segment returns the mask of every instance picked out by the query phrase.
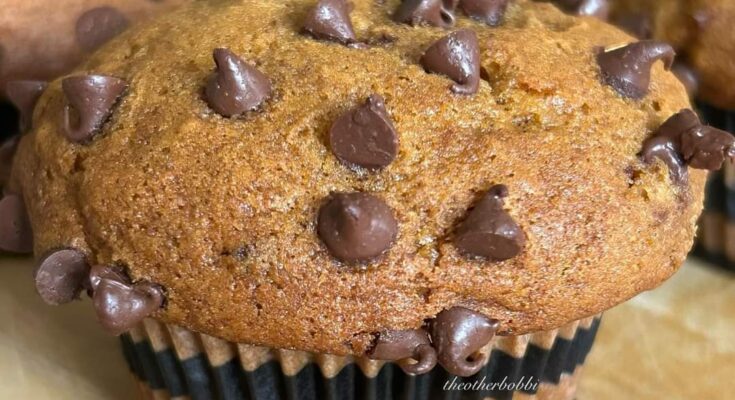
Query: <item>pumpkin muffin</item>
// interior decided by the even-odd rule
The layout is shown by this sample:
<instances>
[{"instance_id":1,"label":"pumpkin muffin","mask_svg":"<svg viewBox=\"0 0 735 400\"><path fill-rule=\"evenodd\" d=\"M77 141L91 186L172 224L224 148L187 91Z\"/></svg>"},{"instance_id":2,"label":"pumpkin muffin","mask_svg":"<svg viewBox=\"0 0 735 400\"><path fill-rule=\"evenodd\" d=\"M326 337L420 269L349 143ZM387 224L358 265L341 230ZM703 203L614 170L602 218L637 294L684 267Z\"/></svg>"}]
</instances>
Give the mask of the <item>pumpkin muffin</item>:
<instances>
[{"instance_id":1,"label":"pumpkin muffin","mask_svg":"<svg viewBox=\"0 0 735 400\"><path fill-rule=\"evenodd\" d=\"M49 80L69 71L76 66L89 54L134 23L174 8L185 0L104 0L4 0L0 13L0 26L4 27L0 33L0 98L8 81L22 79Z\"/></svg>"},{"instance_id":2,"label":"pumpkin muffin","mask_svg":"<svg viewBox=\"0 0 735 400\"><path fill-rule=\"evenodd\" d=\"M50 84L36 106L31 131L20 140L5 202L27 206L38 264L35 276L38 293L50 304L63 304L88 291L103 327L124 337L128 356L152 389L165 389L170 396L193 393L170 382L191 378L187 368L150 375L143 353L186 362L205 353L218 386L254 391L243 383L221 383L231 371L252 377L279 362L282 392L314 362L326 381L315 389L346 384L338 378L357 365L366 378L348 390L379 379L386 373L502 377L516 366L537 376L539 387L518 394L571 397L579 365L589 349L599 313L663 282L679 268L692 244L707 171L734 155L732 138L699 123L681 83L669 71L675 51L662 41L639 41L597 19L569 16L548 3L469 0L456 2L339 0L233 1L197 2L148 26L124 34L98 52L72 74Z\"/></svg>"},{"instance_id":3,"label":"pumpkin muffin","mask_svg":"<svg viewBox=\"0 0 735 400\"><path fill-rule=\"evenodd\" d=\"M611 20L640 37L666 41L673 45L679 55L680 65L680 74L690 87L697 92L699 98L717 107L730 110L735 108L735 89L731 84L735 78L735 62L732 56L735 51L735 36L732 30L732 24L735 19L735 3L728 0L616 0L611 2L612 6Z\"/></svg>"}]
</instances>

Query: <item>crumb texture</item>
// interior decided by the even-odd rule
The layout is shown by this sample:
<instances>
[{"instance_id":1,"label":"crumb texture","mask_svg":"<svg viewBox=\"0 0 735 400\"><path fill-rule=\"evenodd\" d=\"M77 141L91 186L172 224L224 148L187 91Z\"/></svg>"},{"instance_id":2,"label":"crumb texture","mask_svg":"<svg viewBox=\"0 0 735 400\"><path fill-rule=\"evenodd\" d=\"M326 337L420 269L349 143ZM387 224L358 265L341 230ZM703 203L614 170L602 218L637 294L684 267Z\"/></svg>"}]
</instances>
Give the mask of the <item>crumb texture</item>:
<instances>
[{"instance_id":1,"label":"crumb texture","mask_svg":"<svg viewBox=\"0 0 735 400\"><path fill-rule=\"evenodd\" d=\"M424 50L449 32L445 29L397 24L390 17L399 1L355 0L351 17L357 39L370 45L351 47L302 35L299 30L314 0L197 2L154 23L115 38L76 72L110 75L124 79L130 86L100 134L87 144L72 144L60 133L65 100L59 80L52 83L36 107L35 130L22 140L11 187L22 187L35 233L36 254L68 245L85 251L93 264L123 265L134 280L148 280L165 288L166 306L156 315L166 322L236 342L339 354L364 354L375 331L417 328L443 310L462 305L500 321L499 334L514 335L554 328L600 312L662 282L676 271L692 244L706 174L693 170L683 190L670 182L665 164L643 167L637 156L645 139L672 114L690 106L683 86L658 63L654 66L649 94L640 101L625 99L600 81L594 49L631 42L635 39L595 19L566 16L551 5L520 0L509 6L503 24L492 28L458 14L454 29L467 28L477 33L483 77L475 96L453 94L447 77L426 73L419 62ZM370 192L394 209L399 235L385 256L360 268L339 264L316 235L317 212L331 192ZM339 161L327 146L330 126L341 115L364 102L372 94L381 95L399 138L397 158L382 171L354 171ZM503 207L523 231L526 245L518 256L502 262L470 260L454 246L451 235L473 204L494 184L508 187ZM225 46L265 74L272 83L273 94L259 109L235 118L224 118L210 109L202 94L214 67L212 51Z\"/></svg>"}]
</instances>

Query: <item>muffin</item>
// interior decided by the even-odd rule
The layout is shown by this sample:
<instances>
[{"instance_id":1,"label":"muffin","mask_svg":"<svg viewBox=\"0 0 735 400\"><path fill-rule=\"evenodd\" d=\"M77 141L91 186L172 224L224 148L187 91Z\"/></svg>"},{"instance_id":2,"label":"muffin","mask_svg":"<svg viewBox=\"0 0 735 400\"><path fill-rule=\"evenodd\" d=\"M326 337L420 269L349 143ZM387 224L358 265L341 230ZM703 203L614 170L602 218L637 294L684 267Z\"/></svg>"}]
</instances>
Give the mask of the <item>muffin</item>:
<instances>
[{"instance_id":1,"label":"muffin","mask_svg":"<svg viewBox=\"0 0 735 400\"><path fill-rule=\"evenodd\" d=\"M735 40L732 36L730 26L735 17L735 6L732 2L715 0L640 1L618 0L613 2L611 17L613 21L639 37L660 39L672 43L679 54L679 60L674 67L675 72L698 102L699 111L707 123L730 132L735 132L735 117L730 110L735 109L735 92L730 83L735 76L735 65L731 56L735 48ZM696 254L726 268L735 270L735 225L731 222L735 217L735 210L730 206L734 186L733 179L735 172L732 165L728 163L723 172L712 174L707 185L707 201L701 223Z\"/></svg>"},{"instance_id":2,"label":"muffin","mask_svg":"<svg viewBox=\"0 0 735 400\"><path fill-rule=\"evenodd\" d=\"M641 37L667 41L675 47L681 62L681 74L697 93L700 99L719 108L726 109L735 109L735 91L730 83L735 79L735 62L731 56L735 50L735 38L732 34L731 24L735 19L735 3L725 0L616 0L611 2L612 6L611 19Z\"/></svg>"},{"instance_id":3,"label":"muffin","mask_svg":"<svg viewBox=\"0 0 735 400\"><path fill-rule=\"evenodd\" d=\"M0 26L4 27L0 35L0 93L4 93L8 81L21 79L46 80L55 78L77 66L85 57L131 25L138 21L173 8L184 0L164 0L160 1L140 0L129 1L121 0L59 0L55 1L39 0L5 0L0 11Z\"/></svg>"},{"instance_id":4,"label":"muffin","mask_svg":"<svg viewBox=\"0 0 735 400\"><path fill-rule=\"evenodd\" d=\"M40 84L70 71L88 55L131 25L154 15L170 10L184 2L184 0L163 0L159 1L141 0L130 1L68 0L53 1L41 0L5 0L0 11L0 24L3 28L0 32L0 144L20 132L18 110L14 108L17 93L7 86L13 81L30 81Z\"/></svg>"},{"instance_id":5,"label":"muffin","mask_svg":"<svg viewBox=\"0 0 735 400\"><path fill-rule=\"evenodd\" d=\"M448 390L523 398L571 398L603 311L665 280L678 270L693 242L707 172L734 155L731 137L698 121L682 84L669 71L675 51L662 41L639 41L597 19L566 15L550 4L522 0L513 3L483 2L294 0L278 2L249 0L196 2L145 27L122 34L67 77L50 83L36 104L31 132L21 138L4 201L26 205L38 262L34 280L40 296L50 304L64 304L88 293L102 325L123 338L125 353L142 386L159 397L346 398L357 393L368 397L420 395ZM451 386L479 382L487 386Z\"/></svg>"}]
</instances>

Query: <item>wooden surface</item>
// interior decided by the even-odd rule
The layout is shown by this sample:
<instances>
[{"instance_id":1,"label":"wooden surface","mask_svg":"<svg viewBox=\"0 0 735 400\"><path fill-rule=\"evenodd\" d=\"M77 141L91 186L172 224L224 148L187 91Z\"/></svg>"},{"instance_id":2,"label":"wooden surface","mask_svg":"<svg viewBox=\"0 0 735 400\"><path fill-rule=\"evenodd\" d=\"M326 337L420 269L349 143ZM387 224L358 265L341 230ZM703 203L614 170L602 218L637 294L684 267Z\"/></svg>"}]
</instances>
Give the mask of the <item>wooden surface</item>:
<instances>
[{"instance_id":1,"label":"wooden surface","mask_svg":"<svg viewBox=\"0 0 735 400\"><path fill-rule=\"evenodd\" d=\"M650 399L675 400L682 399L729 400L735 398L735 277L691 261L675 278L656 291L646 293L605 314L598 340L585 368L578 400L624 400ZM130 376L118 349L116 339L106 335L97 327L88 301L55 308L45 306L35 295L31 281L31 261L21 258L2 258L0 264L0 399L96 399L132 399L136 396Z\"/></svg>"}]
</instances>

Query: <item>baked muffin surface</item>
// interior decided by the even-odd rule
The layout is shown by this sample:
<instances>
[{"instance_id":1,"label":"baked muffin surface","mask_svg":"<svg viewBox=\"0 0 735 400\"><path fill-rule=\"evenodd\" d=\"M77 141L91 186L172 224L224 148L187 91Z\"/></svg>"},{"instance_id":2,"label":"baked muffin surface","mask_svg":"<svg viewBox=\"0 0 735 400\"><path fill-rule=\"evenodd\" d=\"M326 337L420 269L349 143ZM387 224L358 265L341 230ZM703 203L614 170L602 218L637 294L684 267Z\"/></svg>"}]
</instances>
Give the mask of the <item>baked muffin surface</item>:
<instances>
[{"instance_id":1,"label":"baked muffin surface","mask_svg":"<svg viewBox=\"0 0 735 400\"><path fill-rule=\"evenodd\" d=\"M645 167L638 158L644 140L675 112L690 107L684 87L658 63L654 64L649 94L640 101L626 99L601 81L595 49L633 42L633 38L593 18L570 18L550 5L524 1L510 5L500 26L490 27L459 15L452 29L400 24L390 19L399 2L356 0L350 16L358 39L367 46L348 46L303 35L300 28L314 2L305 0L271 1L203 1L159 20L156 24L118 37L73 75L100 74L123 78L129 86L103 130L88 143L72 144L61 132L66 101L60 82L53 82L36 107L34 130L21 141L10 189L22 189L35 233L36 255L64 246L84 250L92 264L122 265L134 281L145 280L163 286L167 303L156 315L165 321L236 342L341 354L364 354L377 331L417 328L444 309L461 305L499 320L499 334L517 334L553 328L602 311L662 282L676 271L691 246L701 206L705 172L691 169L687 185L674 185L663 162ZM386 254L367 264L345 265L330 254L317 233L317 213L332 192L369 192L391 206L398 224L398 236ZM373 94L382 96L398 136L398 157L384 170L370 171L346 167L330 152L328 134L335 119ZM518 256L499 263L469 258L456 249L452 233L481 195L498 183L509 188L503 206L525 233L525 246ZM203 91L213 70L212 50L227 47L269 77L274 93L258 110L226 119L210 109ZM448 77L425 72L418 59L438 39L462 27L477 33L484 78L476 95L455 95Z\"/></svg>"}]
</instances>

